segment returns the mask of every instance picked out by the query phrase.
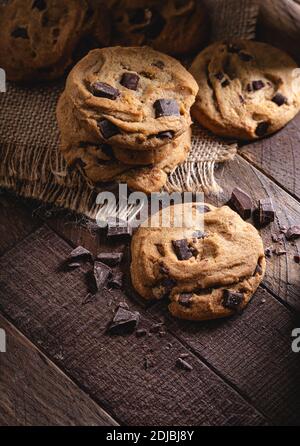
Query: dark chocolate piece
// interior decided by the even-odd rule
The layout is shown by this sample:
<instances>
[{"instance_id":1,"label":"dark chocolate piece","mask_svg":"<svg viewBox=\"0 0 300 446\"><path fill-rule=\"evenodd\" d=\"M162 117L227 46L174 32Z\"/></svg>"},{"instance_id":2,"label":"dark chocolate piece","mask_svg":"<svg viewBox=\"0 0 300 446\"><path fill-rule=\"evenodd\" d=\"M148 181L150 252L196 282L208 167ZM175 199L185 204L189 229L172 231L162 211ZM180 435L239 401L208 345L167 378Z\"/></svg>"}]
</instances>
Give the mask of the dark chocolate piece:
<instances>
[{"instance_id":1,"label":"dark chocolate piece","mask_svg":"<svg viewBox=\"0 0 300 446\"><path fill-rule=\"evenodd\" d=\"M260 226L264 226L268 224L269 224L275 220L275 213L272 200L271 198L267 198L259 200L259 205L258 212L259 222Z\"/></svg>"},{"instance_id":2,"label":"dark chocolate piece","mask_svg":"<svg viewBox=\"0 0 300 446\"><path fill-rule=\"evenodd\" d=\"M192 304L191 300L192 298L192 293L181 293L178 299L179 304L187 308L190 308Z\"/></svg>"},{"instance_id":3,"label":"dark chocolate piece","mask_svg":"<svg viewBox=\"0 0 300 446\"><path fill-rule=\"evenodd\" d=\"M210 212L210 210L209 206L205 205L198 205L197 208L198 212L201 213L206 213Z\"/></svg>"},{"instance_id":4,"label":"dark chocolate piece","mask_svg":"<svg viewBox=\"0 0 300 446\"><path fill-rule=\"evenodd\" d=\"M95 261L94 266L94 271L93 271L97 290L100 291L106 284L110 276L112 271L111 270L108 266L101 262L97 261Z\"/></svg>"},{"instance_id":5,"label":"dark chocolate piece","mask_svg":"<svg viewBox=\"0 0 300 446\"><path fill-rule=\"evenodd\" d=\"M127 73L123 73L120 83L125 87L132 90L136 91L138 86L139 80L140 79L138 75L134 73L126 72Z\"/></svg>"},{"instance_id":6,"label":"dark chocolate piece","mask_svg":"<svg viewBox=\"0 0 300 446\"><path fill-rule=\"evenodd\" d=\"M242 293L230 291L231 290L224 290L223 298L222 303L224 307L229 309L236 310L241 304L243 302L244 296Z\"/></svg>"},{"instance_id":7,"label":"dark chocolate piece","mask_svg":"<svg viewBox=\"0 0 300 446\"><path fill-rule=\"evenodd\" d=\"M109 237L122 236L131 236L132 234L132 227L128 224L125 225L125 224L120 225L121 222L120 221L116 223L118 224L110 224L112 223L108 222L107 236Z\"/></svg>"},{"instance_id":8,"label":"dark chocolate piece","mask_svg":"<svg viewBox=\"0 0 300 446\"><path fill-rule=\"evenodd\" d=\"M295 263L299 264L300 262L300 255L295 255L294 258Z\"/></svg>"},{"instance_id":9,"label":"dark chocolate piece","mask_svg":"<svg viewBox=\"0 0 300 446\"><path fill-rule=\"evenodd\" d=\"M123 282L123 273L119 271L120 272L113 272L112 276L109 280L109 285L113 287L114 288L122 288Z\"/></svg>"},{"instance_id":10,"label":"dark chocolate piece","mask_svg":"<svg viewBox=\"0 0 300 446\"><path fill-rule=\"evenodd\" d=\"M257 136L264 136L267 132L270 125L270 123L265 121L264 123L264 121L259 123L258 124L256 128L255 132Z\"/></svg>"},{"instance_id":11,"label":"dark chocolate piece","mask_svg":"<svg viewBox=\"0 0 300 446\"><path fill-rule=\"evenodd\" d=\"M265 87L265 83L261 80L254 80L256 81L252 81L252 87L254 91L257 91Z\"/></svg>"},{"instance_id":12,"label":"dark chocolate piece","mask_svg":"<svg viewBox=\"0 0 300 446\"><path fill-rule=\"evenodd\" d=\"M172 139L174 136L174 132L172 131L163 131L159 133L156 136L160 139Z\"/></svg>"},{"instance_id":13,"label":"dark chocolate piece","mask_svg":"<svg viewBox=\"0 0 300 446\"><path fill-rule=\"evenodd\" d=\"M107 331L111 334L124 334L131 333L135 330L138 325L140 318L140 314L137 312L133 312L127 309L122 307L118 307L113 319L110 324Z\"/></svg>"},{"instance_id":14,"label":"dark chocolate piece","mask_svg":"<svg viewBox=\"0 0 300 446\"><path fill-rule=\"evenodd\" d=\"M186 260L190 259L193 255L186 239L181 239L183 240L173 240L172 242L173 248L178 259L179 260Z\"/></svg>"},{"instance_id":15,"label":"dark chocolate piece","mask_svg":"<svg viewBox=\"0 0 300 446\"><path fill-rule=\"evenodd\" d=\"M78 246L78 247L71 251L71 252L68 257L68 260L73 260L74 262L75 258L77 260L81 259L92 258L92 255L90 251L85 248L81 246Z\"/></svg>"},{"instance_id":16,"label":"dark chocolate piece","mask_svg":"<svg viewBox=\"0 0 300 446\"><path fill-rule=\"evenodd\" d=\"M16 38L20 38L27 39L29 38L28 33L26 28L22 27L18 27L13 30L15 31L12 31L11 36Z\"/></svg>"},{"instance_id":17,"label":"dark chocolate piece","mask_svg":"<svg viewBox=\"0 0 300 446\"><path fill-rule=\"evenodd\" d=\"M225 80L221 82L221 86L224 88L228 86L230 83L231 82L227 79L225 79Z\"/></svg>"},{"instance_id":18,"label":"dark chocolate piece","mask_svg":"<svg viewBox=\"0 0 300 446\"><path fill-rule=\"evenodd\" d=\"M177 101L173 99L160 99L155 101L154 106L156 119L157 118L165 116L178 116L180 115L179 108Z\"/></svg>"},{"instance_id":19,"label":"dark chocolate piece","mask_svg":"<svg viewBox=\"0 0 300 446\"><path fill-rule=\"evenodd\" d=\"M101 97L106 98L112 100L116 100L119 95L120 95L120 91L117 89L106 83L97 81L93 83L91 87L93 95L97 97Z\"/></svg>"},{"instance_id":20,"label":"dark chocolate piece","mask_svg":"<svg viewBox=\"0 0 300 446\"><path fill-rule=\"evenodd\" d=\"M300 237L300 227L299 225L295 225L289 228L288 229L285 234L286 239L290 241L290 240L294 240Z\"/></svg>"},{"instance_id":21,"label":"dark chocolate piece","mask_svg":"<svg viewBox=\"0 0 300 446\"><path fill-rule=\"evenodd\" d=\"M165 66L164 62L160 60L158 60L154 62L153 61L152 65L162 70Z\"/></svg>"},{"instance_id":22,"label":"dark chocolate piece","mask_svg":"<svg viewBox=\"0 0 300 446\"><path fill-rule=\"evenodd\" d=\"M230 202L234 208L239 214L245 220L251 217L252 210L252 206L253 204L251 198L247 193L242 190L238 188L235 188L232 192L231 198Z\"/></svg>"},{"instance_id":23,"label":"dark chocolate piece","mask_svg":"<svg viewBox=\"0 0 300 446\"><path fill-rule=\"evenodd\" d=\"M193 370L193 367L186 361L180 357L179 357L176 362L176 366L181 369L189 371Z\"/></svg>"},{"instance_id":24,"label":"dark chocolate piece","mask_svg":"<svg viewBox=\"0 0 300 446\"><path fill-rule=\"evenodd\" d=\"M288 102L287 98L283 95L280 93L276 93L274 97L272 98L272 102L273 102L279 106L282 106L283 104L287 104Z\"/></svg>"},{"instance_id":25,"label":"dark chocolate piece","mask_svg":"<svg viewBox=\"0 0 300 446\"><path fill-rule=\"evenodd\" d=\"M162 280L161 285L169 292L170 292L172 288L176 285L176 281L174 279L170 278L166 278Z\"/></svg>"},{"instance_id":26,"label":"dark chocolate piece","mask_svg":"<svg viewBox=\"0 0 300 446\"><path fill-rule=\"evenodd\" d=\"M122 261L123 255L123 253L121 252L113 253L115 252L102 252L104 253L99 253L96 258L98 260L110 266L114 266L118 264Z\"/></svg>"},{"instance_id":27,"label":"dark chocolate piece","mask_svg":"<svg viewBox=\"0 0 300 446\"><path fill-rule=\"evenodd\" d=\"M241 51L238 55L241 60L247 62L251 61L255 58L253 56L248 53Z\"/></svg>"},{"instance_id":28,"label":"dark chocolate piece","mask_svg":"<svg viewBox=\"0 0 300 446\"><path fill-rule=\"evenodd\" d=\"M215 74L215 78L221 81L224 77L224 73L220 71L221 72L219 72Z\"/></svg>"},{"instance_id":29,"label":"dark chocolate piece","mask_svg":"<svg viewBox=\"0 0 300 446\"><path fill-rule=\"evenodd\" d=\"M108 139L120 133L120 132L119 128L110 121L106 119L104 119L100 121L99 120L98 125L99 129L105 139Z\"/></svg>"}]
</instances>

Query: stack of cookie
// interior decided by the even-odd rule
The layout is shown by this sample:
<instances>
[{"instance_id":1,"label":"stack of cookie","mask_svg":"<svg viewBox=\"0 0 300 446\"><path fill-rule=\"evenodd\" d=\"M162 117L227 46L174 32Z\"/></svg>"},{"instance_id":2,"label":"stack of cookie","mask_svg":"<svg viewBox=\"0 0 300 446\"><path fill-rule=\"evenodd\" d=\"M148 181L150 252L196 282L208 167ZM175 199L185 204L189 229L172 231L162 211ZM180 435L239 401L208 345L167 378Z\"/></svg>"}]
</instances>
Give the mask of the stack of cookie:
<instances>
[{"instance_id":1,"label":"stack of cookie","mask_svg":"<svg viewBox=\"0 0 300 446\"><path fill-rule=\"evenodd\" d=\"M191 124L190 109L195 100L198 89L197 83L192 76L180 63L171 57L147 47L113 47L93 50L75 66L68 77L65 90L60 98L57 109L58 122L61 133L61 149L68 164L79 168L84 175L94 184L113 181L126 182L131 189L143 191L147 193L160 190L167 181L167 174L186 159L191 145Z\"/></svg>"}]
</instances>

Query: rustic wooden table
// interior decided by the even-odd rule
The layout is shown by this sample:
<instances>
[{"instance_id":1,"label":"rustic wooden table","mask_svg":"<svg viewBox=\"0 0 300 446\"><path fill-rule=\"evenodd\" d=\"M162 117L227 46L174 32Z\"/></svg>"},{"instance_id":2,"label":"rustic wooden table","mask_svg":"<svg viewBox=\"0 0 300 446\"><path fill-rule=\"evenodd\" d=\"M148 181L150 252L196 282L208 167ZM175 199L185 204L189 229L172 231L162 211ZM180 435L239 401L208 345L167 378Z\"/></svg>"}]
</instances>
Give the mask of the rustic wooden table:
<instances>
[{"instance_id":1,"label":"rustic wooden table","mask_svg":"<svg viewBox=\"0 0 300 446\"><path fill-rule=\"evenodd\" d=\"M300 266L293 259L300 251L300 241L293 243L283 242L286 255L269 257L266 277L244 314L225 320L195 323L176 320L169 315L163 302L146 305L133 293L126 281L125 291L103 292L94 301L83 303L87 290L85 274L89 266L67 273L58 268L73 247L81 244L95 253L105 249L117 249L120 242L108 243L102 233L91 232L65 213L42 218L33 211L32 204L3 193L0 197L0 327L7 331L7 353L0 355L0 425L237 425L300 424L300 354L292 353L291 334L293 328L300 327ZM279 232L279 227L300 223L300 115L283 130L270 138L243 147L235 160L219 168L217 175L224 191L217 201L218 205L226 203L234 186L239 186L251 195L254 200L267 196L273 199L277 212L276 222L261 231L265 246L278 246L272 240L272 234ZM119 301L126 301L131 309L137 309L141 315L141 325L147 328L157 321L164 320L166 333L162 338L155 334L142 338L134 336L108 336L104 331ZM192 371L179 370L174 364L181 353L188 353ZM150 359L152 367L144 369L145 358ZM128 274L127 258L122 267ZM207 201L217 202L208 196Z\"/></svg>"}]
</instances>

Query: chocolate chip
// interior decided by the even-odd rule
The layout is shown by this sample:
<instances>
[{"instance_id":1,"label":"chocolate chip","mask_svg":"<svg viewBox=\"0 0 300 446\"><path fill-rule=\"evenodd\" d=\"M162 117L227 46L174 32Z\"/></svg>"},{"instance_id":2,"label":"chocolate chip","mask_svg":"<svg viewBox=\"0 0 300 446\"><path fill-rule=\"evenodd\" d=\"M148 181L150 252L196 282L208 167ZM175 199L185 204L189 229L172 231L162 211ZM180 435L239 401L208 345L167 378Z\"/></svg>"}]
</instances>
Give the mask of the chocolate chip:
<instances>
[{"instance_id":1,"label":"chocolate chip","mask_svg":"<svg viewBox=\"0 0 300 446\"><path fill-rule=\"evenodd\" d=\"M32 9L36 8L40 11L42 11L46 9L47 5L45 0L36 0L33 2Z\"/></svg>"},{"instance_id":2,"label":"chocolate chip","mask_svg":"<svg viewBox=\"0 0 300 446\"><path fill-rule=\"evenodd\" d=\"M295 225L295 226L290 227L285 234L286 239L290 241L290 240L294 240L300 237L300 227L299 225Z\"/></svg>"},{"instance_id":3,"label":"chocolate chip","mask_svg":"<svg viewBox=\"0 0 300 446\"><path fill-rule=\"evenodd\" d=\"M225 80L221 82L221 86L224 88L230 85L230 81L227 79L225 79Z\"/></svg>"},{"instance_id":4,"label":"chocolate chip","mask_svg":"<svg viewBox=\"0 0 300 446\"><path fill-rule=\"evenodd\" d=\"M97 255L96 259L110 266L114 266L118 264L122 261L123 255L123 253L121 252L114 253L110 252L102 252Z\"/></svg>"},{"instance_id":5,"label":"chocolate chip","mask_svg":"<svg viewBox=\"0 0 300 446\"><path fill-rule=\"evenodd\" d=\"M120 94L119 90L106 83L100 82L94 82L91 86L92 92L94 96L106 98L112 100L116 100L117 98Z\"/></svg>"},{"instance_id":6,"label":"chocolate chip","mask_svg":"<svg viewBox=\"0 0 300 446\"><path fill-rule=\"evenodd\" d=\"M138 325L140 318L140 314L137 312L133 312L123 307L119 307L116 312L113 319L110 324L107 331L111 334L124 334L131 333L135 330Z\"/></svg>"},{"instance_id":7,"label":"chocolate chip","mask_svg":"<svg viewBox=\"0 0 300 446\"><path fill-rule=\"evenodd\" d=\"M127 72L128 73L123 73L120 83L125 87L132 90L137 90L137 88L139 81L140 77L136 74Z\"/></svg>"},{"instance_id":8,"label":"chocolate chip","mask_svg":"<svg viewBox=\"0 0 300 446\"><path fill-rule=\"evenodd\" d=\"M261 275L262 273L262 269L259 263L258 262L254 272L254 275L258 274Z\"/></svg>"},{"instance_id":9,"label":"chocolate chip","mask_svg":"<svg viewBox=\"0 0 300 446\"><path fill-rule=\"evenodd\" d=\"M224 290L223 298L222 303L225 308L228 308L234 310L238 309L238 308L243 301L244 297L244 295L242 293L230 291L231 290Z\"/></svg>"},{"instance_id":10,"label":"chocolate chip","mask_svg":"<svg viewBox=\"0 0 300 446\"><path fill-rule=\"evenodd\" d=\"M240 51L238 55L241 60L247 62L248 62L254 59L254 57L248 53Z\"/></svg>"},{"instance_id":11,"label":"chocolate chip","mask_svg":"<svg viewBox=\"0 0 300 446\"><path fill-rule=\"evenodd\" d=\"M178 300L179 304L185 307L190 308L192 304L191 300L192 298L192 293L182 293L181 295L180 293Z\"/></svg>"},{"instance_id":12,"label":"chocolate chip","mask_svg":"<svg viewBox=\"0 0 300 446\"><path fill-rule=\"evenodd\" d=\"M299 255L295 255L294 258L295 263L299 264L300 262L300 256Z\"/></svg>"},{"instance_id":13,"label":"chocolate chip","mask_svg":"<svg viewBox=\"0 0 300 446\"><path fill-rule=\"evenodd\" d=\"M254 80L256 81L252 81L252 87L254 91L257 91L265 87L265 83L263 81L259 80Z\"/></svg>"},{"instance_id":14,"label":"chocolate chip","mask_svg":"<svg viewBox=\"0 0 300 446\"><path fill-rule=\"evenodd\" d=\"M242 190L238 188L235 188L232 192L230 202L234 208L239 214L245 220L251 217L252 209L252 201L250 197L247 193Z\"/></svg>"},{"instance_id":15,"label":"chocolate chip","mask_svg":"<svg viewBox=\"0 0 300 446\"><path fill-rule=\"evenodd\" d=\"M156 135L154 135L160 139L172 139L174 136L174 132L172 131L163 131L161 132Z\"/></svg>"},{"instance_id":16,"label":"chocolate chip","mask_svg":"<svg viewBox=\"0 0 300 446\"><path fill-rule=\"evenodd\" d=\"M202 239L206 237L208 235L205 232L198 230L196 232L195 230L192 234L192 237L199 239Z\"/></svg>"},{"instance_id":17,"label":"chocolate chip","mask_svg":"<svg viewBox=\"0 0 300 446\"><path fill-rule=\"evenodd\" d=\"M92 258L92 255L90 251L85 248L81 246L79 246L72 250L68 257L69 260L73 260L74 262L75 258L77 260L81 259Z\"/></svg>"},{"instance_id":18,"label":"chocolate chip","mask_svg":"<svg viewBox=\"0 0 300 446\"><path fill-rule=\"evenodd\" d=\"M152 65L162 70L165 66L164 62L160 60L158 60L154 62L153 61Z\"/></svg>"},{"instance_id":19,"label":"chocolate chip","mask_svg":"<svg viewBox=\"0 0 300 446\"><path fill-rule=\"evenodd\" d=\"M279 106L282 106L283 104L287 104L288 102L287 98L283 95L280 93L276 93L274 97L272 98L272 102L273 102Z\"/></svg>"},{"instance_id":20,"label":"chocolate chip","mask_svg":"<svg viewBox=\"0 0 300 446\"><path fill-rule=\"evenodd\" d=\"M178 259L179 260L186 260L190 259L193 255L186 239L181 239L183 240L173 240L172 242L173 248Z\"/></svg>"},{"instance_id":21,"label":"chocolate chip","mask_svg":"<svg viewBox=\"0 0 300 446\"><path fill-rule=\"evenodd\" d=\"M124 236L131 236L132 234L132 227L127 223L122 222L122 225L120 224L121 222L114 223L108 222L107 237Z\"/></svg>"},{"instance_id":22,"label":"chocolate chip","mask_svg":"<svg viewBox=\"0 0 300 446\"><path fill-rule=\"evenodd\" d=\"M94 264L94 268L93 272L96 286L97 290L99 291L105 286L112 271L111 270L108 266L101 262L97 261Z\"/></svg>"},{"instance_id":23,"label":"chocolate chip","mask_svg":"<svg viewBox=\"0 0 300 446\"><path fill-rule=\"evenodd\" d=\"M198 212L201 213L206 213L210 212L210 208L206 205L198 205L197 208Z\"/></svg>"},{"instance_id":24,"label":"chocolate chip","mask_svg":"<svg viewBox=\"0 0 300 446\"><path fill-rule=\"evenodd\" d=\"M177 101L173 99L160 99L155 101L154 106L156 119L157 118L164 116L176 116L180 115L179 108Z\"/></svg>"},{"instance_id":25,"label":"chocolate chip","mask_svg":"<svg viewBox=\"0 0 300 446\"><path fill-rule=\"evenodd\" d=\"M139 329L136 331L136 335L138 338L146 336L148 332L147 331L146 329Z\"/></svg>"},{"instance_id":26,"label":"chocolate chip","mask_svg":"<svg viewBox=\"0 0 300 446\"><path fill-rule=\"evenodd\" d=\"M186 361L180 357L179 357L176 362L176 366L181 369L189 371L193 370L193 367Z\"/></svg>"},{"instance_id":27,"label":"chocolate chip","mask_svg":"<svg viewBox=\"0 0 300 446\"><path fill-rule=\"evenodd\" d=\"M109 285L113 287L114 288L122 288L123 282L123 273L119 271L114 271L111 278L109 280Z\"/></svg>"},{"instance_id":28,"label":"chocolate chip","mask_svg":"<svg viewBox=\"0 0 300 446\"><path fill-rule=\"evenodd\" d=\"M264 226L268 224L269 224L275 220L275 213L272 200L271 198L260 199L259 202L258 212L259 224L260 226Z\"/></svg>"},{"instance_id":29,"label":"chocolate chip","mask_svg":"<svg viewBox=\"0 0 300 446\"><path fill-rule=\"evenodd\" d=\"M98 126L100 130L100 131L105 139L108 139L120 133L120 131L116 125L115 125L110 121L106 119L104 119L99 122L98 121Z\"/></svg>"},{"instance_id":30,"label":"chocolate chip","mask_svg":"<svg viewBox=\"0 0 300 446\"><path fill-rule=\"evenodd\" d=\"M219 72L215 74L215 78L221 81L224 77L224 73L223 72Z\"/></svg>"},{"instance_id":31,"label":"chocolate chip","mask_svg":"<svg viewBox=\"0 0 300 446\"><path fill-rule=\"evenodd\" d=\"M270 125L270 123L268 122L260 122L257 126L255 132L256 135L259 136L264 136L267 132Z\"/></svg>"},{"instance_id":32,"label":"chocolate chip","mask_svg":"<svg viewBox=\"0 0 300 446\"><path fill-rule=\"evenodd\" d=\"M19 38L27 39L29 38L28 33L26 28L22 27L18 27L14 29L11 34L12 37Z\"/></svg>"}]
</instances>

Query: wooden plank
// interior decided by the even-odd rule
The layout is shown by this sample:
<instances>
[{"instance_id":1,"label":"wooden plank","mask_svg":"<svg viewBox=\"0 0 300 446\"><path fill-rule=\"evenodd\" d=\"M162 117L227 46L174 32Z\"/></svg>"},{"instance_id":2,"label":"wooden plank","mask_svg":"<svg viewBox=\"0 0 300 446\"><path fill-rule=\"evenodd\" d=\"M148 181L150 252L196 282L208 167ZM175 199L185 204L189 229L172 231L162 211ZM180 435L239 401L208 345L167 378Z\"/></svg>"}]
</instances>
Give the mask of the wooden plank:
<instances>
[{"instance_id":1,"label":"wooden plank","mask_svg":"<svg viewBox=\"0 0 300 446\"><path fill-rule=\"evenodd\" d=\"M6 333L6 353L0 353L0 426L55 426L59 425L68 426L115 426L119 424L96 404L81 390L39 350L12 325L0 315L0 326Z\"/></svg>"},{"instance_id":2,"label":"wooden plank","mask_svg":"<svg viewBox=\"0 0 300 446\"><path fill-rule=\"evenodd\" d=\"M260 288L243 314L224 320L211 321L199 323L177 320L168 313L165 327L202 359L206 361L217 370L251 402L277 425L300 425L300 367L299 354L293 353L291 347L292 340L291 335L293 329L300 326L300 320L295 320L290 311L272 297L267 291ZM158 303L147 311L158 317L166 314L164 303Z\"/></svg>"},{"instance_id":3,"label":"wooden plank","mask_svg":"<svg viewBox=\"0 0 300 446\"><path fill-rule=\"evenodd\" d=\"M41 223L37 218L33 218L29 210L24 207L19 201L10 194L0 190L0 234L2 234L0 238L0 255L13 246L20 240L41 225Z\"/></svg>"},{"instance_id":4,"label":"wooden plank","mask_svg":"<svg viewBox=\"0 0 300 446\"><path fill-rule=\"evenodd\" d=\"M216 197L210 197L209 201L219 205L226 203L229 199L232 191L234 187L240 187L251 196L256 206L258 200L268 196L272 198L276 212L276 221L268 226L260 230L264 243L265 247L270 247L282 249L286 250L288 254L280 256L275 255L267 259L267 269L264 281L265 286L273 293L278 296L292 308L298 311L300 310L300 266L294 260L294 256L300 252L300 240L293 242L288 242L284 239L283 245L272 242L272 234L279 234L280 227L284 226L288 227L294 224L300 224L300 204L281 188L238 155L235 160L221 167L217 172L217 176L219 183L223 189L223 193Z\"/></svg>"},{"instance_id":5,"label":"wooden plank","mask_svg":"<svg viewBox=\"0 0 300 446\"><path fill-rule=\"evenodd\" d=\"M244 157L295 197L300 200L300 113L296 118L289 123L284 129L274 135L243 147L239 153Z\"/></svg>"},{"instance_id":6,"label":"wooden plank","mask_svg":"<svg viewBox=\"0 0 300 446\"><path fill-rule=\"evenodd\" d=\"M107 336L106 329L118 301L127 301L132 309L138 309L141 314L141 327L149 328L156 320L146 315L145 310L126 297L122 292L110 293L103 291L96 301L81 305L87 291L84 273L90 266L66 274L57 268L70 252L70 246L47 228L41 228L0 259L0 310L11 318L20 330L42 349L103 407L124 424L134 425L259 425L267 423L267 419L193 354L190 359L193 369L191 373L177 368L174 364L179 355L189 351L170 332L161 337L156 334L138 339L134 335L122 336ZM149 359L152 367L144 369L145 358Z\"/></svg>"}]
</instances>

